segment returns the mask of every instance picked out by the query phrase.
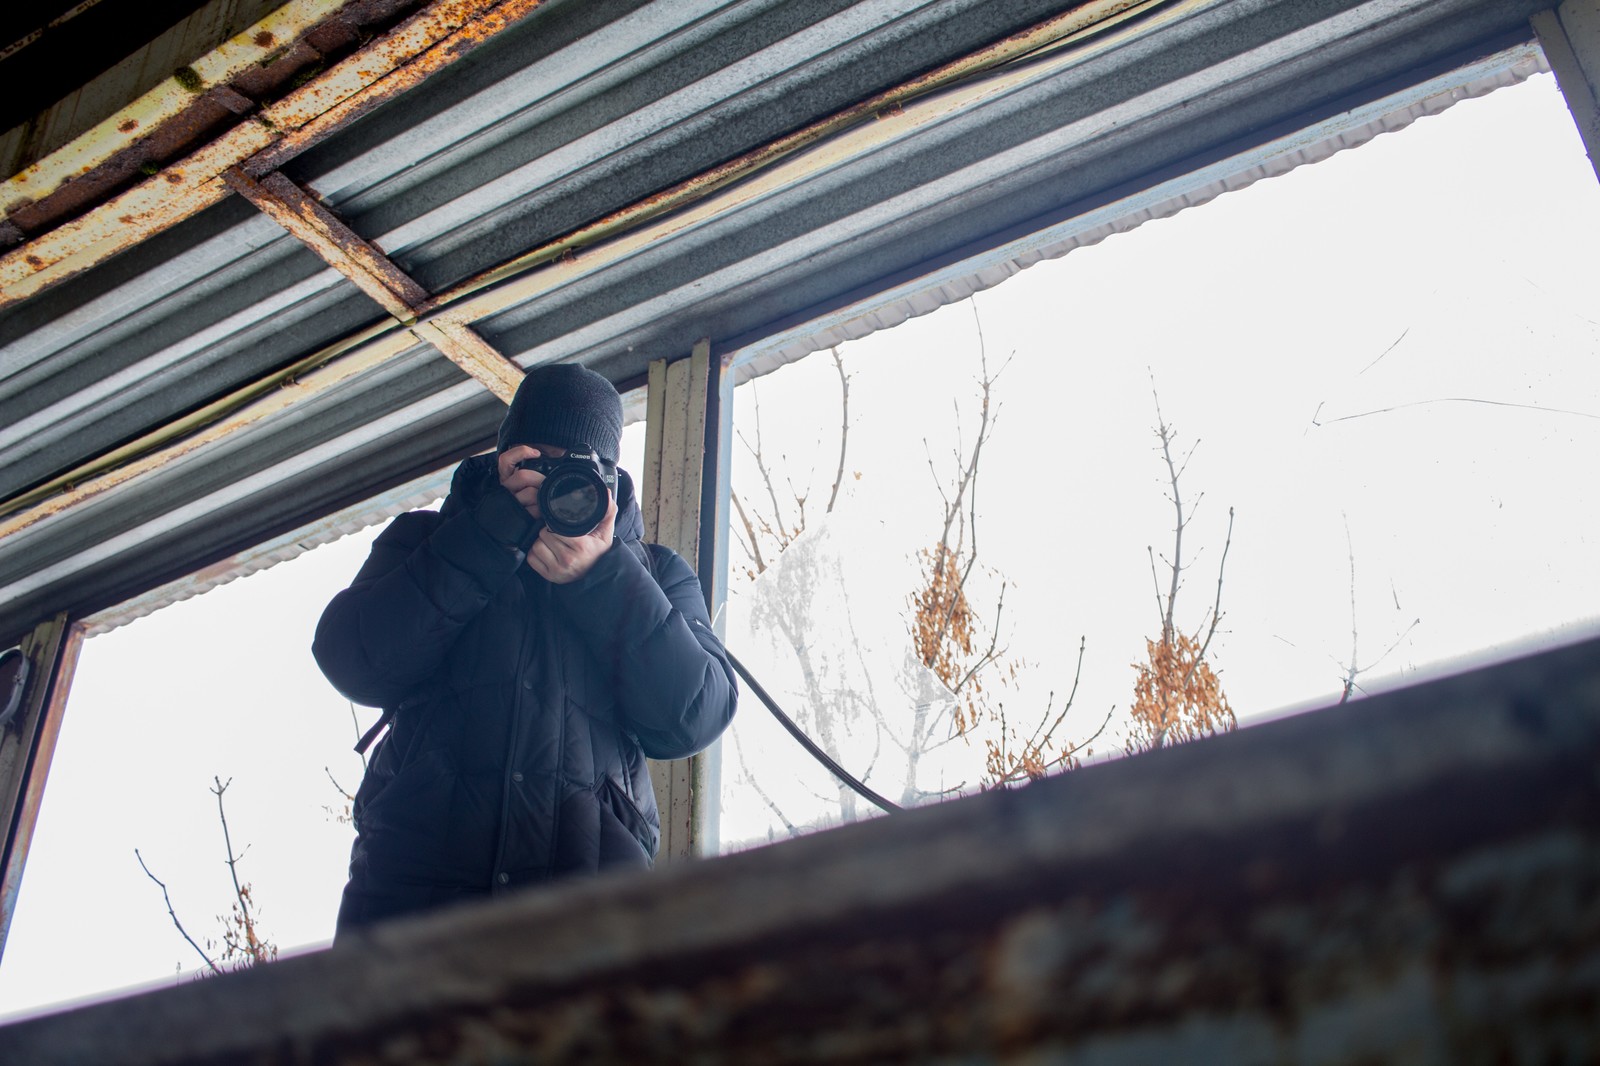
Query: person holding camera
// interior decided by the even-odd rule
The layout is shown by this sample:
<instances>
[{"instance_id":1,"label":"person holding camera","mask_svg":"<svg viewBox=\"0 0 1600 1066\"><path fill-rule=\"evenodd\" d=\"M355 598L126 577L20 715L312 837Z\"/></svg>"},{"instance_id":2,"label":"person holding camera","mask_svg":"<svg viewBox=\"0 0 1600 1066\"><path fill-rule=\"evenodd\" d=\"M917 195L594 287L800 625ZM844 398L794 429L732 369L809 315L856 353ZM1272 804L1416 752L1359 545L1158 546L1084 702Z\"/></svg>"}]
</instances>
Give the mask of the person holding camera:
<instances>
[{"instance_id":1,"label":"person holding camera","mask_svg":"<svg viewBox=\"0 0 1600 1066\"><path fill-rule=\"evenodd\" d=\"M651 866L659 841L659 820L646 759L682 759L707 747L730 722L738 700L733 670L711 627L699 581L687 562L665 547L642 543L643 522L629 475L616 467L622 424L621 398L606 378L573 364L542 366L527 373L500 427L497 451L461 462L441 510L401 514L380 534L352 584L332 599L317 626L312 652L330 683L351 701L385 710L362 747L386 724L353 803L356 841L337 922L338 935L389 917L507 893L572 875Z\"/></svg>"}]
</instances>

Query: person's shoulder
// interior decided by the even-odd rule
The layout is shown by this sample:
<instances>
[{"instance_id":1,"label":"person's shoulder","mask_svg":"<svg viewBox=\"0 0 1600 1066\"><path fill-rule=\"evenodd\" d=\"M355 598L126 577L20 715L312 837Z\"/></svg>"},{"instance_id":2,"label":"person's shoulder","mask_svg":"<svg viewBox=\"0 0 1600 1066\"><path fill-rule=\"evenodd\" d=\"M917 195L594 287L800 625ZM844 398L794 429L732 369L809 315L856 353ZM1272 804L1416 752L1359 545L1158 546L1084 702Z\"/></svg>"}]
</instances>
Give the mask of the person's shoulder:
<instances>
[{"instance_id":1,"label":"person's shoulder","mask_svg":"<svg viewBox=\"0 0 1600 1066\"><path fill-rule=\"evenodd\" d=\"M443 519L439 512L431 509L420 509L403 513L392 519L388 525L379 535L375 542L390 545L419 543L430 535L438 526Z\"/></svg>"}]
</instances>

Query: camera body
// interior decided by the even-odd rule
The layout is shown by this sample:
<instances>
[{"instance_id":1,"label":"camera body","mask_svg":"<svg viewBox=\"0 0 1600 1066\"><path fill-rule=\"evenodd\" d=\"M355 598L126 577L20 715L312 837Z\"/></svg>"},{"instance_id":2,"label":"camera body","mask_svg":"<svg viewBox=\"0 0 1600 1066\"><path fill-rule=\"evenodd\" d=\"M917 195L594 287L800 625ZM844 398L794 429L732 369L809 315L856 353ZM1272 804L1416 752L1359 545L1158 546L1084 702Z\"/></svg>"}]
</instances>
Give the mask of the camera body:
<instances>
[{"instance_id":1,"label":"camera body","mask_svg":"<svg viewBox=\"0 0 1600 1066\"><path fill-rule=\"evenodd\" d=\"M538 495L540 514L547 528L560 535L572 537L585 536L594 530L604 518L616 486L615 468L609 468L587 445L568 450L560 459L542 456L519 462L519 468L534 470L545 476Z\"/></svg>"}]
</instances>

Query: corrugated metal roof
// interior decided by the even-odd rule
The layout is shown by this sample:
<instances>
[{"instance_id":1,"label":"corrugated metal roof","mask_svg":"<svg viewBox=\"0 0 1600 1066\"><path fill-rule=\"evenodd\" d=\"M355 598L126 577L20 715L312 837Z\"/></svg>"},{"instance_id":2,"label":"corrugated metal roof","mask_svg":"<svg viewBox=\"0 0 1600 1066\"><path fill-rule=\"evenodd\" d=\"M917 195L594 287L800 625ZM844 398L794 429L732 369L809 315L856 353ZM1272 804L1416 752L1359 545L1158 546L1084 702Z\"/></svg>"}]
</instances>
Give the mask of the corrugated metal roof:
<instances>
[{"instance_id":1,"label":"corrugated metal roof","mask_svg":"<svg viewBox=\"0 0 1600 1066\"><path fill-rule=\"evenodd\" d=\"M623 382L706 336L749 375L967 294L1036 261L1326 153L1449 101L1538 68L1526 19L1537 0L1181 0L1083 5L1045 2L703 2L542 5L475 50L278 166L441 299L423 312L466 322L519 364L578 359ZM0 312L0 501L0 600L0 636L59 609L96 613L176 581L172 596L413 501L430 472L490 441L501 403L276 224L231 196ZM88 467L111 452L120 469Z\"/></svg>"}]
</instances>

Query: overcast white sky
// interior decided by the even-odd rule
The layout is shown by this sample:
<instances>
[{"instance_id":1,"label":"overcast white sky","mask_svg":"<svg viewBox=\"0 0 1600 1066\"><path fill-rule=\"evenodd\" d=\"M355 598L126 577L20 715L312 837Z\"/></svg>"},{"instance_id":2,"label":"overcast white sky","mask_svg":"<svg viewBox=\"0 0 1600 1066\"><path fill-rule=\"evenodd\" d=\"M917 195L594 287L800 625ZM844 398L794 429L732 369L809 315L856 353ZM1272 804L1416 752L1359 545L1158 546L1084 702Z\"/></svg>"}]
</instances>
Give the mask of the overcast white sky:
<instances>
[{"instance_id":1,"label":"overcast white sky","mask_svg":"<svg viewBox=\"0 0 1600 1066\"><path fill-rule=\"evenodd\" d=\"M1002 408L985 466L980 525L986 563L1009 579L1005 639L1027 668L1009 705L1029 709L1066 684L1080 634L1089 642L1075 720L1087 729L1112 705L1124 706L1156 614L1146 545L1168 546L1172 520L1154 440L1150 376L1183 443L1199 442L1183 484L1190 499L1205 494L1188 536L1201 553L1179 605L1180 620L1193 627L1211 600L1228 507L1237 513L1214 655L1232 704L1244 720L1335 699L1352 638L1347 523L1354 549L1361 660L1368 663L1421 619L1365 685L1372 690L1520 648L1568 642L1600 631L1600 488L1585 468L1600 449L1600 194L1553 79L1544 74L1365 145L1027 271L975 300L993 361L1016 353L996 392ZM287 952L328 942L352 834L323 809L339 802L323 767L351 789L360 775L349 710L319 676L307 650L318 613L359 567L374 529L185 602L86 644L0 972L0 1018L178 976L196 963L133 857L138 846L193 934L214 936L230 895L210 780L229 777L228 818L267 930ZM851 616L880 627L898 625L906 555L931 537L938 512L923 441L943 460L954 431L951 395L970 405L977 366L973 308L963 303L847 346L853 420L850 494L840 508L841 538L880 579L863 583ZM824 355L758 382L766 443L803 473L815 457L819 497L834 464L836 384ZM756 738L765 714L747 699L736 727L773 788L800 772L786 751ZM749 797L729 796L723 827L733 839L764 839L764 821ZM729 645L760 658L733 605ZM736 397L737 420L749 432L749 387ZM631 427L624 454L641 453L642 427ZM734 484L749 490L748 463L739 460Z\"/></svg>"}]
</instances>

